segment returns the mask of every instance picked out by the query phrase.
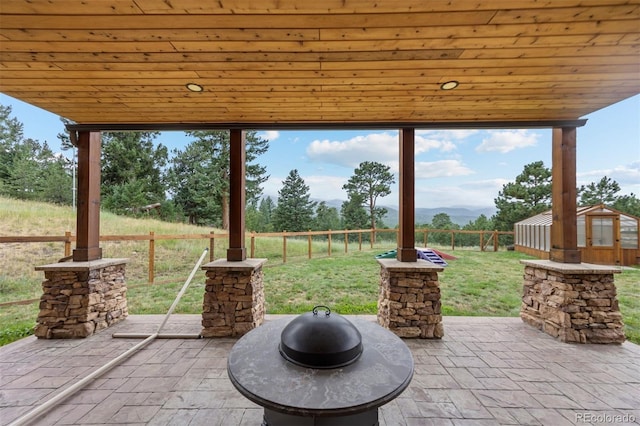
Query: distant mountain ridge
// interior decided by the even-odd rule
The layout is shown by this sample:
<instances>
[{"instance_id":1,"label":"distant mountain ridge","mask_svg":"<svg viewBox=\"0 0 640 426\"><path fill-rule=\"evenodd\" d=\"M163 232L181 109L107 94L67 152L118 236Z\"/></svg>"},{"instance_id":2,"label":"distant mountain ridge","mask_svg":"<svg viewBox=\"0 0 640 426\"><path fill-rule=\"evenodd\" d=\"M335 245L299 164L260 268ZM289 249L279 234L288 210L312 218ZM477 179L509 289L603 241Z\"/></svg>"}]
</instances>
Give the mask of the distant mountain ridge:
<instances>
[{"instance_id":1,"label":"distant mountain ridge","mask_svg":"<svg viewBox=\"0 0 640 426\"><path fill-rule=\"evenodd\" d=\"M496 213L496 209L489 207L484 208L462 207L437 207L435 208L415 208L415 223L419 225L431 223L433 218L436 214L443 213L447 214L453 223L463 226L467 224L471 221L475 221L483 213L488 219ZM383 219L384 225L393 228L399 223L399 213L397 207L385 206L380 206L387 209L387 214ZM324 201L330 207L335 207L340 211L343 201L334 199L332 200L313 200L319 202Z\"/></svg>"},{"instance_id":2,"label":"distant mountain ridge","mask_svg":"<svg viewBox=\"0 0 640 426\"><path fill-rule=\"evenodd\" d=\"M453 223L463 226L476 219L483 214L488 218L494 215L496 211L495 208L477 208L455 207L439 207L435 208L415 208L415 224L420 225L432 222L433 217L437 214L444 213L448 215ZM388 210L387 214L383 219L384 224L389 227L395 227L399 221L399 213L396 208L387 206L382 206Z\"/></svg>"}]
</instances>

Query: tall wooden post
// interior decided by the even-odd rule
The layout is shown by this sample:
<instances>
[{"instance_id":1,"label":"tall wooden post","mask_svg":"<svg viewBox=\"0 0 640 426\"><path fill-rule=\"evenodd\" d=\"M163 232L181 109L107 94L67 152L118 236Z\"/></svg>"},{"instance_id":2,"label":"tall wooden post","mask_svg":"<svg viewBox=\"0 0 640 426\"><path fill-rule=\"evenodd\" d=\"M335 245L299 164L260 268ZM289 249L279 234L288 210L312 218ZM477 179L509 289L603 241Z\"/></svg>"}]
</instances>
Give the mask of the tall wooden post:
<instances>
[{"instance_id":1,"label":"tall wooden post","mask_svg":"<svg viewBox=\"0 0 640 426\"><path fill-rule=\"evenodd\" d=\"M73 252L73 261L78 262L102 259L102 250L99 246L100 224L100 180L101 136L99 132L80 131L77 139L78 155L78 193L77 216L77 232L76 248Z\"/></svg>"},{"instance_id":2,"label":"tall wooden post","mask_svg":"<svg viewBox=\"0 0 640 426\"><path fill-rule=\"evenodd\" d=\"M576 127L567 127L565 128L554 128L552 135L552 216L550 260L563 263L581 263L580 252L577 247L577 218L576 214L577 202L576 175Z\"/></svg>"},{"instance_id":3,"label":"tall wooden post","mask_svg":"<svg viewBox=\"0 0 640 426\"><path fill-rule=\"evenodd\" d=\"M230 131L230 185L229 208L229 247L227 251L227 261L244 261L246 258L245 235L245 202L246 198L245 189L245 161L246 157L245 144L245 133L241 130L235 129Z\"/></svg>"},{"instance_id":4,"label":"tall wooden post","mask_svg":"<svg viewBox=\"0 0 640 426\"><path fill-rule=\"evenodd\" d=\"M402 128L399 133L399 143L400 147L399 164L399 224L397 260L401 262L417 262L417 253L415 247L415 147L415 129L411 128Z\"/></svg>"}]
</instances>

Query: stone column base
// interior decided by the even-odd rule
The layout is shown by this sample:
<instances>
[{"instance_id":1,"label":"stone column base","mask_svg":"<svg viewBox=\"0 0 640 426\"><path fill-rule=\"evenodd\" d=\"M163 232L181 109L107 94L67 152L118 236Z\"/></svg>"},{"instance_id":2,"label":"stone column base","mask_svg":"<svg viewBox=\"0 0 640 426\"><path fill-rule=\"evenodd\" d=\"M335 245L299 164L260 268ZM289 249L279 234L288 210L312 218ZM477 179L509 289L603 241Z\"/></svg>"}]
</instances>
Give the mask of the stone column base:
<instances>
[{"instance_id":1,"label":"stone column base","mask_svg":"<svg viewBox=\"0 0 640 426\"><path fill-rule=\"evenodd\" d=\"M393 332L400 337L438 339L444 336L441 311L440 290L439 286L438 275L444 268L423 260L415 262L400 262L394 259L377 259L381 266L379 299L378 304L378 323Z\"/></svg>"},{"instance_id":2,"label":"stone column base","mask_svg":"<svg viewBox=\"0 0 640 426\"><path fill-rule=\"evenodd\" d=\"M39 338L84 338L123 320L128 314L126 294L125 269L128 259L101 259L87 262L65 262L39 266L34 269L44 272L46 280L42 283L43 293L40 302L40 309L34 334Z\"/></svg>"},{"instance_id":3,"label":"stone column base","mask_svg":"<svg viewBox=\"0 0 640 426\"><path fill-rule=\"evenodd\" d=\"M202 321L203 328L201 335L205 337L232 337L241 336L263 323L265 314L264 299L264 290L262 266L268 259L252 259L241 261L229 261L221 259L208 263L201 268L206 271L206 282L203 306Z\"/></svg>"},{"instance_id":4,"label":"stone column base","mask_svg":"<svg viewBox=\"0 0 640 426\"><path fill-rule=\"evenodd\" d=\"M625 341L622 316L619 310L613 274L621 271L611 267L583 263L577 264L559 263L547 260L522 260L525 267L523 294L520 315L523 321L564 342L585 343L621 343Z\"/></svg>"}]
</instances>

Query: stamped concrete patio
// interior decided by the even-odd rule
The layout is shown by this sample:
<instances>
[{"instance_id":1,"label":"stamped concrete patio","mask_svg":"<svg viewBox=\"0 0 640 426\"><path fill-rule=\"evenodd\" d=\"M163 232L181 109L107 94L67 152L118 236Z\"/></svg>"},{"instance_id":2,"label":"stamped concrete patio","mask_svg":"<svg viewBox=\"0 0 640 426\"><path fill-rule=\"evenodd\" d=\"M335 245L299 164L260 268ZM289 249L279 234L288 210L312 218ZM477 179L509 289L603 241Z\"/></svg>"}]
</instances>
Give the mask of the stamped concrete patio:
<instances>
[{"instance_id":1,"label":"stamped concrete patio","mask_svg":"<svg viewBox=\"0 0 640 426\"><path fill-rule=\"evenodd\" d=\"M415 374L409 388L399 397L380 409L380 425L488 425L511 424L544 425L581 424L640 424L640 346L627 342L620 345L582 345L561 343L523 323L519 318L444 317L445 337L441 340L405 340L415 359ZM157 339L31 423L41 425L83 424L158 425L258 425L262 422L262 409L239 394L227 379L226 358L236 339ZM31 337L0 348L0 424L7 425L139 343L140 339L113 338L111 333L154 333L164 316L129 316L126 321L84 340L41 340ZM162 333L191 334L200 332L201 315L174 315Z\"/></svg>"}]
</instances>

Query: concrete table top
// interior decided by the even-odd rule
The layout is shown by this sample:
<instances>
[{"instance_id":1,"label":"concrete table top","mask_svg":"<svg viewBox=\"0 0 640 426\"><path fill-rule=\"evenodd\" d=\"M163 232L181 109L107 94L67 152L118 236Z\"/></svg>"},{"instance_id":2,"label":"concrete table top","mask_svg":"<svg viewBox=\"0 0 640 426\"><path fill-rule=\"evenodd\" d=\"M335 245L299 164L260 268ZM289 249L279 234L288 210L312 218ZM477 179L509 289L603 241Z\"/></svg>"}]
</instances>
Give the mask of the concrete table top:
<instances>
[{"instance_id":1,"label":"concrete table top","mask_svg":"<svg viewBox=\"0 0 640 426\"><path fill-rule=\"evenodd\" d=\"M282 329L294 318L284 318L263 325L249 332L234 345L228 357L228 375L234 386L248 399L268 409L289 415L318 417L351 415L374 409L392 400L402 393L409 384L413 376L414 364L412 355L406 344L396 335L373 322L359 318L349 319L362 335L363 353L357 361L347 366L333 369L315 369L298 366L284 359L278 351Z\"/></svg>"}]
</instances>

